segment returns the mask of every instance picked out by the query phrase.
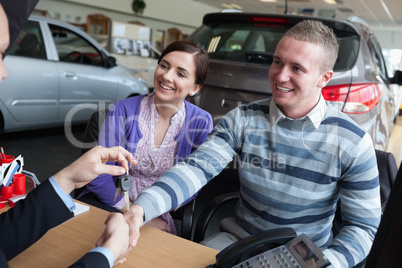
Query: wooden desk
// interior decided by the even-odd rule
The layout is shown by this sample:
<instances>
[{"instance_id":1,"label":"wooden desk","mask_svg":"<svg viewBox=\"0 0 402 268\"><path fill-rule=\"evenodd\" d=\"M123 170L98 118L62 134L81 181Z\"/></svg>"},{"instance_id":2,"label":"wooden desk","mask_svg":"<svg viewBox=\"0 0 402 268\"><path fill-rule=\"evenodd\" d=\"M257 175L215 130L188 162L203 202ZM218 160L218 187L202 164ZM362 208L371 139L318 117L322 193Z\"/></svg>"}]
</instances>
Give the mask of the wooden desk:
<instances>
[{"instance_id":1,"label":"wooden desk","mask_svg":"<svg viewBox=\"0 0 402 268\"><path fill-rule=\"evenodd\" d=\"M54 228L47 233L36 243L9 262L9 268L39 267L43 268L50 267L67 267L76 261L91 249L95 247L95 243L103 231L104 227L104 222L109 212L97 208L89 205L90 210L81 214ZM218 251L144 225L141 229L141 236L137 245L130 253L127 257L127 262L117 267L132 267L151 268L155 267L196 268L203 268L210 264L215 263L215 257ZM6 209L0 209L0 213Z\"/></svg>"}]
</instances>

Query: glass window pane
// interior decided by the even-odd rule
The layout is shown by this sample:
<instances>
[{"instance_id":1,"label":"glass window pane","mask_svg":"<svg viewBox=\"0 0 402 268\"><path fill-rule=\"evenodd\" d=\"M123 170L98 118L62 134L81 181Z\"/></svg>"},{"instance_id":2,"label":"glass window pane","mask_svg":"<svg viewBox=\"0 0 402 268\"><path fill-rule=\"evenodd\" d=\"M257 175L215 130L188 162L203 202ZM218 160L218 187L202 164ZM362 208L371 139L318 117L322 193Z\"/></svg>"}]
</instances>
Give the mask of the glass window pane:
<instances>
[{"instance_id":1,"label":"glass window pane","mask_svg":"<svg viewBox=\"0 0 402 268\"><path fill-rule=\"evenodd\" d=\"M28 57L42 59L46 59L46 52L43 39L41 30L38 22L34 21L27 21L23 28L20 32L15 41L12 45L9 51L9 54L12 55Z\"/></svg>"},{"instance_id":2,"label":"glass window pane","mask_svg":"<svg viewBox=\"0 0 402 268\"><path fill-rule=\"evenodd\" d=\"M103 64L101 53L86 40L81 36L67 29L54 25L49 24L52 34L57 50L59 56L59 60L65 62L71 62L85 64L102 66Z\"/></svg>"}]
</instances>

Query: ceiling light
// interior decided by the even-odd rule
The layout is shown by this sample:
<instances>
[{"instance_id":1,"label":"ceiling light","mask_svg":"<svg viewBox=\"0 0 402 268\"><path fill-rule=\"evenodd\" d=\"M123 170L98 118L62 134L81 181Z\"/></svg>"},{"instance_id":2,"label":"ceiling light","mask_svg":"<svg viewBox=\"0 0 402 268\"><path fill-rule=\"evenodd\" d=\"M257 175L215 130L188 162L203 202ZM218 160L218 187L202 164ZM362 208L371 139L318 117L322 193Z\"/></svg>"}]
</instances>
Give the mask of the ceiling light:
<instances>
[{"instance_id":1,"label":"ceiling light","mask_svg":"<svg viewBox=\"0 0 402 268\"><path fill-rule=\"evenodd\" d=\"M324 2L326 2L328 4L332 4L333 5L337 4L337 1L335 0L324 0Z\"/></svg>"},{"instance_id":2,"label":"ceiling light","mask_svg":"<svg viewBox=\"0 0 402 268\"><path fill-rule=\"evenodd\" d=\"M262 2L277 2L277 0L259 0Z\"/></svg>"},{"instance_id":3,"label":"ceiling light","mask_svg":"<svg viewBox=\"0 0 402 268\"><path fill-rule=\"evenodd\" d=\"M227 3L223 3L220 5L226 8L233 9L237 9L241 10L242 8L242 6L232 3L228 4Z\"/></svg>"}]
</instances>

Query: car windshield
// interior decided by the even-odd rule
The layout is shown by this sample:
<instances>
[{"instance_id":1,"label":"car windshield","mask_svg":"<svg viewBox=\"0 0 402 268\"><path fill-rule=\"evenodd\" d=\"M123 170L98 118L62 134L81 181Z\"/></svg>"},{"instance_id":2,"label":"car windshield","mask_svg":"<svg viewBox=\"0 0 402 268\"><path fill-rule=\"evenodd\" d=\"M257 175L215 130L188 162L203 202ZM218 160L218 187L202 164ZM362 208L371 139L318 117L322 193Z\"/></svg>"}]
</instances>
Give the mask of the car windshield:
<instances>
[{"instance_id":1,"label":"car windshield","mask_svg":"<svg viewBox=\"0 0 402 268\"><path fill-rule=\"evenodd\" d=\"M276 46L280 39L290 27L277 27L271 24L268 28L265 24L261 27L247 23L212 23L208 26L204 25L190 37L191 41L201 44L208 52L211 59L220 60L261 64L271 64ZM359 37L357 34L339 30L335 30L338 39L339 49L339 55L333 71L340 71L350 69L353 65L357 57L359 48Z\"/></svg>"}]
</instances>

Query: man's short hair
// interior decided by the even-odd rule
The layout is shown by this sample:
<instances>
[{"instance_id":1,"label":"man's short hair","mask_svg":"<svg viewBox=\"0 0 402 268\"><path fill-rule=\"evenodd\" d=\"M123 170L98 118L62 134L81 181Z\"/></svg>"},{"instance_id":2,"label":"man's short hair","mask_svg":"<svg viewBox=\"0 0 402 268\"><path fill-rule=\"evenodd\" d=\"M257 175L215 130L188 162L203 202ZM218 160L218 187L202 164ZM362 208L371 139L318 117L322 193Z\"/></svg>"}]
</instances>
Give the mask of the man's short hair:
<instances>
[{"instance_id":1,"label":"man's short hair","mask_svg":"<svg viewBox=\"0 0 402 268\"><path fill-rule=\"evenodd\" d=\"M325 57L323 59L321 67L321 72L332 70L335 64L336 60L338 56L338 45L336 36L333 30L320 21L314 20L303 20L294 26L286 32L285 36L291 37L301 41L312 43L321 47Z\"/></svg>"}]
</instances>

